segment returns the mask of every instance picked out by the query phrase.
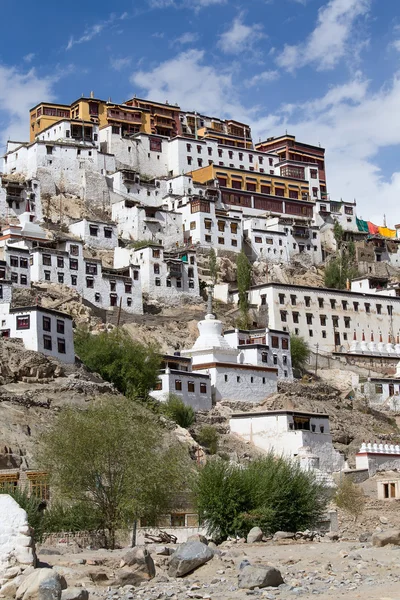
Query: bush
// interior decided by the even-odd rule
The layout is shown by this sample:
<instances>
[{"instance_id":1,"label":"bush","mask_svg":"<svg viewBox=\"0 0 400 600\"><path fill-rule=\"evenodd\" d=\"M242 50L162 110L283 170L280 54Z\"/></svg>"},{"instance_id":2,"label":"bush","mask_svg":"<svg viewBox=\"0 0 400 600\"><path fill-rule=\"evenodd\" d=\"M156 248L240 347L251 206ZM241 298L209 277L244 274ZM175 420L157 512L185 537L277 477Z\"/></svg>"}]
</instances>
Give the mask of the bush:
<instances>
[{"instance_id":1,"label":"bush","mask_svg":"<svg viewBox=\"0 0 400 600\"><path fill-rule=\"evenodd\" d=\"M354 519L355 522L363 512L365 505L365 497L362 489L353 482L350 477L343 476L340 481L334 498L334 501L338 507L350 514Z\"/></svg>"},{"instance_id":2,"label":"bush","mask_svg":"<svg viewBox=\"0 0 400 600\"><path fill-rule=\"evenodd\" d=\"M169 418L180 426L187 429L195 422L195 413L192 407L185 405L183 401L176 395L170 394L167 401L161 405L161 409L164 414Z\"/></svg>"},{"instance_id":3,"label":"bush","mask_svg":"<svg viewBox=\"0 0 400 600\"><path fill-rule=\"evenodd\" d=\"M212 455L216 454L218 449L218 441L219 437L218 433L214 427L210 425L204 425L200 430L197 436L197 440L201 445L206 447Z\"/></svg>"},{"instance_id":4,"label":"bush","mask_svg":"<svg viewBox=\"0 0 400 600\"><path fill-rule=\"evenodd\" d=\"M78 330L75 336L75 348L78 355L85 365L92 371L99 373L103 379L112 383L123 394L129 397L136 397L146 401L150 390L154 388L157 382L161 359L156 348L150 345L146 346L136 341L132 340L127 332L118 328L110 332L105 332L98 335L93 335L84 330Z\"/></svg>"},{"instance_id":5,"label":"bush","mask_svg":"<svg viewBox=\"0 0 400 600\"><path fill-rule=\"evenodd\" d=\"M311 527L320 519L327 504L327 496L325 488L316 481L312 473L302 471L299 465L283 458L270 455L252 462L245 467L230 464L222 460L209 461L200 471L194 484L193 491L200 517L207 527L209 534L222 541L228 536L245 536L253 526L260 526L265 534L271 534L279 530L296 531Z\"/></svg>"}]
</instances>

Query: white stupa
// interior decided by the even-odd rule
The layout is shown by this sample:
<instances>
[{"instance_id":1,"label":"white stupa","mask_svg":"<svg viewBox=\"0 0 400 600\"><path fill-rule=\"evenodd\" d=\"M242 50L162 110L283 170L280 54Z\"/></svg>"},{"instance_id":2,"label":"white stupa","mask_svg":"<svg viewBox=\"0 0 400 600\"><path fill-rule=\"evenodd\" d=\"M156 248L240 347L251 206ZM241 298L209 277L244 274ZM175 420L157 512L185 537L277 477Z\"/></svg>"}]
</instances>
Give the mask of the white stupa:
<instances>
[{"instance_id":1,"label":"white stupa","mask_svg":"<svg viewBox=\"0 0 400 600\"><path fill-rule=\"evenodd\" d=\"M192 358L192 364L195 365L210 363L222 362L237 363L240 350L231 347L224 337L222 332L223 328L223 323L215 317L212 311L212 297L209 291L208 298L207 314L204 319L198 323L199 336L191 349L182 351L180 355Z\"/></svg>"}]
</instances>

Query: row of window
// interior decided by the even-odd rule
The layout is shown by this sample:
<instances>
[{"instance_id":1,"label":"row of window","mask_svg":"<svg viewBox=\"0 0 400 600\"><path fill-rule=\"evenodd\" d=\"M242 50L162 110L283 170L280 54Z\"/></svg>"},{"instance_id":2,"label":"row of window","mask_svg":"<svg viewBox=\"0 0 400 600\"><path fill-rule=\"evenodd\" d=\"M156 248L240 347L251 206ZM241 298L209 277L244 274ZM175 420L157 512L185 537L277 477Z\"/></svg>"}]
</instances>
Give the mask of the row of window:
<instances>
[{"instance_id":1,"label":"row of window","mask_svg":"<svg viewBox=\"0 0 400 600\"><path fill-rule=\"evenodd\" d=\"M203 146L199 144L196 146L198 155L202 153ZM230 159L234 159L234 152L231 150L226 150ZM263 160L267 157L260 156L256 156L257 160L258 160L259 164L263 164ZM221 159L223 156L224 150L218 147L218 155ZM192 149L192 144L188 143L186 145L187 152L190 153ZM250 163L253 163L254 155L252 154L248 154L248 159ZM213 147L207 147L209 157L213 154ZM239 160L243 160L244 156L244 152L239 152L238 155ZM268 157L269 165L273 167L273 159L270 157Z\"/></svg>"},{"instance_id":2,"label":"row of window","mask_svg":"<svg viewBox=\"0 0 400 600\"><path fill-rule=\"evenodd\" d=\"M19 278L19 281L20 285L28 285L28 280L27 275L23 274L21 274ZM11 272L10 277L12 283L18 283L18 273L14 272Z\"/></svg>"},{"instance_id":3,"label":"row of window","mask_svg":"<svg viewBox=\"0 0 400 600\"><path fill-rule=\"evenodd\" d=\"M43 330L47 332L51 332L51 318L46 316L42 316L42 322ZM65 332L65 324L63 320L61 319L57 319L56 322L56 330L58 334L64 334Z\"/></svg>"},{"instance_id":4,"label":"row of window","mask_svg":"<svg viewBox=\"0 0 400 600\"><path fill-rule=\"evenodd\" d=\"M53 341L51 336L47 335L43 335L43 346L45 350L52 351L53 349ZM66 352L66 346L65 339L63 338L57 338L57 352L60 354L65 354Z\"/></svg>"},{"instance_id":5,"label":"row of window","mask_svg":"<svg viewBox=\"0 0 400 600\"><path fill-rule=\"evenodd\" d=\"M309 324L313 324L313 319L316 318L316 315L309 313L305 313L306 323ZM332 315L332 323L334 328L339 328L339 316L335 315ZM281 321L283 322L287 322L288 313L285 309L280 311ZM321 326L325 327L327 325L327 321L328 317L325 315L320 315L319 317ZM299 323L300 316L300 312L292 312L293 323ZM351 317L343 317L344 323L345 328L351 328Z\"/></svg>"},{"instance_id":6,"label":"row of window","mask_svg":"<svg viewBox=\"0 0 400 600\"><path fill-rule=\"evenodd\" d=\"M338 305L339 307L339 301L335 299L331 298L329 301L331 309L335 310ZM343 310L350 310L350 302L346 300L342 300L341 305ZM306 307L310 307L312 303L312 300L310 296L304 296L304 303ZM291 293L290 298L290 302L292 306L297 306L297 296ZM319 308L324 308L325 304L325 299L320 296L317 300ZM360 302L356 301L353 301L353 308L354 312L359 312ZM365 312L370 314L371 310L371 303L364 303ZM283 294L279 294L279 304L285 304L285 300L286 296L282 293ZM382 305L377 303L375 307L377 314L382 314ZM392 316L393 312L393 306L387 304L387 314Z\"/></svg>"},{"instance_id":7,"label":"row of window","mask_svg":"<svg viewBox=\"0 0 400 600\"><path fill-rule=\"evenodd\" d=\"M224 232L227 225L226 221L218 220L217 223L218 231L220 232ZM238 223L229 223L230 231L233 235L238 233ZM210 219L205 218L207 219L204 219L204 225L205 229L210 230L212 229L213 221ZM191 223L190 221L190 230L195 230L197 226L196 222L192 221Z\"/></svg>"},{"instance_id":8,"label":"row of window","mask_svg":"<svg viewBox=\"0 0 400 600\"><path fill-rule=\"evenodd\" d=\"M93 277L86 277L86 287L94 290L94 281L95 281ZM65 277L64 273L60 272L57 275L57 281L60 285L65 283ZM132 284L128 282L124 282L124 287L125 293L132 293ZM77 286L78 282L78 275L71 275L71 286ZM51 281L51 272L44 269L44 281ZM116 281L109 281L110 291L116 291ZM134 279L138 279L138 272L134 270Z\"/></svg>"},{"instance_id":9,"label":"row of window","mask_svg":"<svg viewBox=\"0 0 400 600\"><path fill-rule=\"evenodd\" d=\"M156 287L161 287L161 278L156 277L154 281ZM194 280L189 280L188 282L188 286L190 289L194 289L195 285ZM176 287L178 288L182 288L182 280L180 279L176 279ZM166 278L166 287L172 287L172 283L170 278Z\"/></svg>"},{"instance_id":10,"label":"row of window","mask_svg":"<svg viewBox=\"0 0 400 600\"><path fill-rule=\"evenodd\" d=\"M194 381L187 381L187 392L192 393L196 393L196 387ZM176 378L175 383L175 391L182 391L183 387L182 380ZM207 384L201 381L199 385L199 390L201 394L207 394ZM158 380L155 387L155 390L163 390L163 384L161 380Z\"/></svg>"},{"instance_id":11,"label":"row of window","mask_svg":"<svg viewBox=\"0 0 400 600\"><path fill-rule=\"evenodd\" d=\"M212 241L212 236L207 234L204 236L205 242L211 243ZM219 245L225 245L225 239L222 237L218 237L217 241ZM231 239L231 246L236 247L238 246L238 244L237 240L233 239Z\"/></svg>"},{"instance_id":12,"label":"row of window","mask_svg":"<svg viewBox=\"0 0 400 600\"><path fill-rule=\"evenodd\" d=\"M29 267L29 263L28 258L24 257L19 257L14 255L10 255L10 266L13 267L18 267L26 269Z\"/></svg>"},{"instance_id":13,"label":"row of window","mask_svg":"<svg viewBox=\"0 0 400 600\"><path fill-rule=\"evenodd\" d=\"M99 226L95 225L89 225L89 233L91 237L98 237L99 235ZM111 239L112 237L113 229L110 227L104 227L103 230L104 238L106 238Z\"/></svg>"}]
</instances>

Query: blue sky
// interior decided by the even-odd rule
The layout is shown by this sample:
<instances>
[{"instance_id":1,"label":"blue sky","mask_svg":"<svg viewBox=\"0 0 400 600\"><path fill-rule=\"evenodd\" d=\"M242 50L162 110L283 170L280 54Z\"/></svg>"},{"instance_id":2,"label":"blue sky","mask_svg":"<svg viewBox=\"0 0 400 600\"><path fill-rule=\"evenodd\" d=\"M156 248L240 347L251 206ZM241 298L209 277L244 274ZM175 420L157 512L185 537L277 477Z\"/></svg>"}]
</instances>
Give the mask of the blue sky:
<instances>
[{"instance_id":1,"label":"blue sky","mask_svg":"<svg viewBox=\"0 0 400 600\"><path fill-rule=\"evenodd\" d=\"M28 109L39 101L48 100L68 103L93 90L97 97L122 101L134 95L180 104L183 108L250 122L255 140L288 132L303 141L327 147L327 185L332 197L358 201L358 215L381 224L385 213L389 226L400 222L400 13L398 0L133 0L56 3L42 0L39 4L22 0L13 3L2 0L2 26L0 42L0 145L8 139L26 140L28 136Z\"/></svg>"}]
</instances>

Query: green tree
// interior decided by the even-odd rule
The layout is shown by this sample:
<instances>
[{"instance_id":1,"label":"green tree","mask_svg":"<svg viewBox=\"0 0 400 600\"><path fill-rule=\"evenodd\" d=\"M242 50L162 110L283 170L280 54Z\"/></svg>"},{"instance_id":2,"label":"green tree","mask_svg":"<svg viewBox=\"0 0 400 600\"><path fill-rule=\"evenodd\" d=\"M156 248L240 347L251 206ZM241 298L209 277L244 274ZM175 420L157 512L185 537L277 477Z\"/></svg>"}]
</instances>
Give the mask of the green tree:
<instances>
[{"instance_id":1,"label":"green tree","mask_svg":"<svg viewBox=\"0 0 400 600\"><path fill-rule=\"evenodd\" d=\"M355 261L355 255L354 244L347 252L346 248L341 250L339 255L332 259L330 261L326 266L325 271L324 282L326 287L337 289L345 289L347 284L347 280L350 281L359 275Z\"/></svg>"},{"instance_id":2,"label":"green tree","mask_svg":"<svg viewBox=\"0 0 400 600\"><path fill-rule=\"evenodd\" d=\"M115 547L115 533L118 528L130 525L136 520L143 517L155 520L171 507L177 495L183 491L183 477L187 470L185 462L187 456L185 451L160 427L154 415L139 403L120 397L102 397L90 404L86 411L68 407L60 413L40 442L37 458L38 464L48 473L53 497L64 503L80 503L99 515L110 547Z\"/></svg>"},{"instance_id":3,"label":"green tree","mask_svg":"<svg viewBox=\"0 0 400 600\"><path fill-rule=\"evenodd\" d=\"M337 488L334 500L337 506L351 515L354 519L355 522L363 512L365 505L365 497L362 489L352 481L350 477L343 476Z\"/></svg>"},{"instance_id":4,"label":"green tree","mask_svg":"<svg viewBox=\"0 0 400 600\"><path fill-rule=\"evenodd\" d=\"M303 471L298 464L284 458L269 454L244 466L231 464L219 459L207 463L200 471L193 489L200 517L207 527L209 534L220 540L233 535L245 536L253 526L260 526L264 532L270 534L279 530L294 531L314 526L325 510L328 499L325 488L316 481L312 473Z\"/></svg>"},{"instance_id":5,"label":"green tree","mask_svg":"<svg viewBox=\"0 0 400 600\"><path fill-rule=\"evenodd\" d=\"M206 447L212 455L216 454L218 450L218 444L219 436L217 430L211 425L204 425L200 430L197 436L197 440L201 445Z\"/></svg>"},{"instance_id":6,"label":"green tree","mask_svg":"<svg viewBox=\"0 0 400 600\"><path fill-rule=\"evenodd\" d=\"M218 275L218 269L217 258L215 250L212 248L209 253L208 258L208 267L213 284L217 283Z\"/></svg>"},{"instance_id":7,"label":"green tree","mask_svg":"<svg viewBox=\"0 0 400 600\"><path fill-rule=\"evenodd\" d=\"M242 321L247 322L248 320L248 315L249 305L247 296L251 283L251 273L252 269L249 261L243 250L237 255L236 263L237 269L237 282L239 298L238 304L241 314Z\"/></svg>"},{"instance_id":8,"label":"green tree","mask_svg":"<svg viewBox=\"0 0 400 600\"><path fill-rule=\"evenodd\" d=\"M302 370L304 369L310 355L310 349L306 340L302 337L295 335L291 334L290 339L290 347L291 355L292 367L296 369Z\"/></svg>"},{"instance_id":9,"label":"green tree","mask_svg":"<svg viewBox=\"0 0 400 600\"><path fill-rule=\"evenodd\" d=\"M335 221L333 230L334 238L335 240L337 245L337 249L340 249L341 246L344 238L344 232L343 228L338 221Z\"/></svg>"},{"instance_id":10,"label":"green tree","mask_svg":"<svg viewBox=\"0 0 400 600\"><path fill-rule=\"evenodd\" d=\"M192 407L187 405L177 396L173 394L169 394L168 398L166 402L162 402L160 407L162 412L169 418L180 426L187 429L194 423L195 419L195 413Z\"/></svg>"},{"instance_id":11,"label":"green tree","mask_svg":"<svg viewBox=\"0 0 400 600\"><path fill-rule=\"evenodd\" d=\"M99 373L103 379L112 383L123 394L129 397L135 397L146 400L150 390L154 388L157 381L161 360L156 347L152 345L145 345L133 340L126 331L117 328L112 331L94 335L84 330L78 330L75 336L75 348L79 357L90 370Z\"/></svg>"}]
</instances>

